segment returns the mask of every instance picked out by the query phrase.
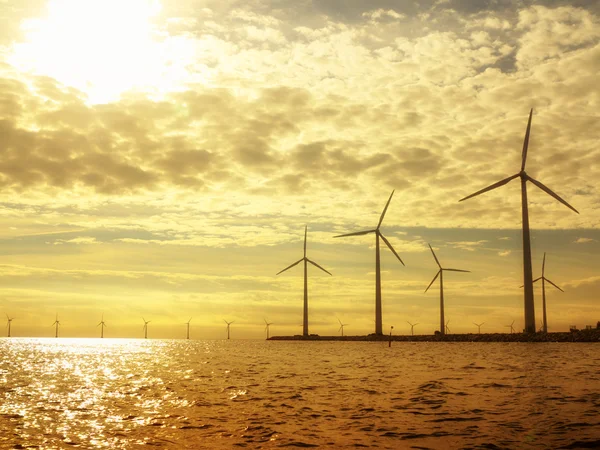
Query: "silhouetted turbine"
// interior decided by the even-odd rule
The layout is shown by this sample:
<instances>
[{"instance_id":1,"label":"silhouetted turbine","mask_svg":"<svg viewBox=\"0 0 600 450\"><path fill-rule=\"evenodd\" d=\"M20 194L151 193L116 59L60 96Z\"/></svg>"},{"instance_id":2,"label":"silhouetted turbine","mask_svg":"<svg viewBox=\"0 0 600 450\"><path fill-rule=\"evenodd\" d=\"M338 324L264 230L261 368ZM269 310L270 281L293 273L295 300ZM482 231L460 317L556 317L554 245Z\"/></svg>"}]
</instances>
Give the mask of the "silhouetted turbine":
<instances>
[{"instance_id":1,"label":"silhouetted turbine","mask_svg":"<svg viewBox=\"0 0 600 450\"><path fill-rule=\"evenodd\" d=\"M381 281L380 264L380 246L379 242L381 238L388 247L401 263L405 265L388 240L383 235L380 231L380 228L390 202L395 191L392 192L381 215L376 229L357 232L334 236L336 238L341 237L358 236L373 233L376 235L376 280L375 313L375 333L378 335L383 335L382 312Z\"/></svg>"},{"instance_id":2,"label":"silhouetted turbine","mask_svg":"<svg viewBox=\"0 0 600 450\"><path fill-rule=\"evenodd\" d=\"M307 258L306 254L307 238L307 226L305 226L304 251L304 255L301 259L282 270L275 275L278 275L284 272L293 267L301 262L304 262L304 298L303 321L303 336L309 336L308 325L308 296L307 273L307 263L310 263L330 275L333 275L315 262Z\"/></svg>"},{"instance_id":3,"label":"silhouetted turbine","mask_svg":"<svg viewBox=\"0 0 600 450\"><path fill-rule=\"evenodd\" d=\"M513 322L509 325L505 325L505 327L510 327L510 335L511 333L512 335L515 330L513 326L515 321L513 319Z\"/></svg>"},{"instance_id":4,"label":"silhouetted turbine","mask_svg":"<svg viewBox=\"0 0 600 450\"><path fill-rule=\"evenodd\" d=\"M56 318L54 324L53 322L52 326L55 326L55 338L58 338L58 331L60 323L58 319L58 315L56 313Z\"/></svg>"},{"instance_id":5,"label":"silhouetted turbine","mask_svg":"<svg viewBox=\"0 0 600 450\"><path fill-rule=\"evenodd\" d=\"M446 334L449 334L450 332L450 330L448 326L449 320L447 322L446 320L445 329Z\"/></svg>"},{"instance_id":6,"label":"silhouetted turbine","mask_svg":"<svg viewBox=\"0 0 600 450\"><path fill-rule=\"evenodd\" d=\"M235 322L233 321L229 322L224 319L223 319L224 321L227 325L227 338L229 341L230 337L230 325Z\"/></svg>"},{"instance_id":7,"label":"silhouetted turbine","mask_svg":"<svg viewBox=\"0 0 600 450\"><path fill-rule=\"evenodd\" d=\"M419 323L412 324L411 322L407 321L407 322L411 327L411 336L414 336L414 326L418 325Z\"/></svg>"},{"instance_id":8,"label":"silhouetted turbine","mask_svg":"<svg viewBox=\"0 0 600 450\"><path fill-rule=\"evenodd\" d=\"M266 325L265 329L267 337L267 341L269 338L269 333L270 325L274 324L272 323L268 323L266 319L263 319Z\"/></svg>"},{"instance_id":9,"label":"silhouetted turbine","mask_svg":"<svg viewBox=\"0 0 600 450\"><path fill-rule=\"evenodd\" d=\"M439 268L439 270L425 291L425 294L431 286L439 276L440 280L440 332L443 336L445 333L444 304L443 285L443 271L466 272L471 272L467 270L452 269L450 268L443 268L439 262L430 244L428 244L435 260Z\"/></svg>"},{"instance_id":10,"label":"silhouetted turbine","mask_svg":"<svg viewBox=\"0 0 600 450\"><path fill-rule=\"evenodd\" d=\"M478 327L478 331L479 335L480 333L481 326L486 322L484 322L480 324L474 323L474 322L472 323Z\"/></svg>"},{"instance_id":11,"label":"silhouetted turbine","mask_svg":"<svg viewBox=\"0 0 600 450\"><path fill-rule=\"evenodd\" d=\"M99 337L103 338L104 337L103 332L104 328L106 325L103 318L103 314L102 313L102 318L100 323L96 326L101 326L101 336Z\"/></svg>"},{"instance_id":12,"label":"silhouetted turbine","mask_svg":"<svg viewBox=\"0 0 600 450\"><path fill-rule=\"evenodd\" d=\"M542 267L542 276L532 281L534 283L540 280L542 281L542 289L543 311L543 324L542 331L547 334L548 326L547 322L546 305L546 299L545 282L547 282L562 292L564 292L563 290L550 280L545 277L545 265L546 253L544 252L543 262Z\"/></svg>"},{"instance_id":13,"label":"silhouetted turbine","mask_svg":"<svg viewBox=\"0 0 600 450\"><path fill-rule=\"evenodd\" d=\"M6 315L7 319L7 337L11 337L11 323L14 318L10 318L7 313Z\"/></svg>"},{"instance_id":14,"label":"silhouetted turbine","mask_svg":"<svg viewBox=\"0 0 600 450\"><path fill-rule=\"evenodd\" d=\"M533 290L531 251L528 208L526 183L529 181L542 190L575 212L579 212L545 185L529 176L525 171L533 108L531 109L528 121L522 152L522 162L520 172L497 182L468 196L461 199L460 202L504 185L516 178L520 178L521 182L522 210L523 250L524 290L524 303L525 331L532 333L536 331L535 320L535 312Z\"/></svg>"},{"instance_id":15,"label":"silhouetted turbine","mask_svg":"<svg viewBox=\"0 0 600 450\"><path fill-rule=\"evenodd\" d=\"M145 318L143 318L144 324L143 328L144 332L144 338L147 339L148 325L150 322L151 321L146 321Z\"/></svg>"},{"instance_id":16,"label":"silhouetted turbine","mask_svg":"<svg viewBox=\"0 0 600 450\"><path fill-rule=\"evenodd\" d=\"M187 328L186 339L189 340L190 338L190 323L192 319L191 316L187 323L186 321Z\"/></svg>"},{"instance_id":17,"label":"silhouetted turbine","mask_svg":"<svg viewBox=\"0 0 600 450\"><path fill-rule=\"evenodd\" d=\"M337 319L340 325L340 329L339 327L338 331L342 330L341 331L341 335L343 338L344 334L344 327L350 324L343 324L339 319L339 318Z\"/></svg>"}]
</instances>

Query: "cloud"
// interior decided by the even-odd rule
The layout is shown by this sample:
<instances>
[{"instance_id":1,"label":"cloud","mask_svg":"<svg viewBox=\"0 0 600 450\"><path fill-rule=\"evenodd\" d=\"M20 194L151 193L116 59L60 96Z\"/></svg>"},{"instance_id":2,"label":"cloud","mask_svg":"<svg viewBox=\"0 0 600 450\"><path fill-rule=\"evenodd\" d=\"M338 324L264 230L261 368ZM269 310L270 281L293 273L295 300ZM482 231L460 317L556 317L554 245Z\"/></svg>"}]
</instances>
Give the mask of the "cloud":
<instances>
[{"instance_id":1,"label":"cloud","mask_svg":"<svg viewBox=\"0 0 600 450\"><path fill-rule=\"evenodd\" d=\"M575 239L574 243L579 244L585 243L596 242L596 240L591 238L582 237Z\"/></svg>"},{"instance_id":2,"label":"cloud","mask_svg":"<svg viewBox=\"0 0 600 450\"><path fill-rule=\"evenodd\" d=\"M503 257L506 256L510 255L513 252L510 250L504 250L506 251L502 251L498 252L498 255Z\"/></svg>"}]
</instances>

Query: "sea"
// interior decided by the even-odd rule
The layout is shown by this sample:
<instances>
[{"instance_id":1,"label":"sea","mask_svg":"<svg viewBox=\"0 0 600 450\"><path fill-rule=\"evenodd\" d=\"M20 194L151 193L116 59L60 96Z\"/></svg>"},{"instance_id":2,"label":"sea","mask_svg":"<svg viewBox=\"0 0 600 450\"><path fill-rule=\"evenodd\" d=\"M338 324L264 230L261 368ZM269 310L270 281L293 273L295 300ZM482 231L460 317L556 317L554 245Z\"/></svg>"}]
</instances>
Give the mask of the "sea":
<instances>
[{"instance_id":1,"label":"sea","mask_svg":"<svg viewBox=\"0 0 600 450\"><path fill-rule=\"evenodd\" d=\"M216 340L53 339L4 338L0 340L0 448L64 449L69 448L137 449L142 448L192 449L353 448L410 449L555 449L600 448L600 343L477 343L421 342L384 342Z\"/></svg>"}]
</instances>

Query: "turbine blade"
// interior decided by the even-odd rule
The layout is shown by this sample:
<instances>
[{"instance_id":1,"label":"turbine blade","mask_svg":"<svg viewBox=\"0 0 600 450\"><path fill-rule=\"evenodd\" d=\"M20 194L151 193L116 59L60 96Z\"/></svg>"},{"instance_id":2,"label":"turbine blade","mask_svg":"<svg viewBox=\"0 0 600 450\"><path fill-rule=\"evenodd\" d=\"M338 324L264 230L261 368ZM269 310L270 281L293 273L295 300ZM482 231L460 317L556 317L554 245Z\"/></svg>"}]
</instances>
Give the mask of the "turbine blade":
<instances>
[{"instance_id":1,"label":"turbine blade","mask_svg":"<svg viewBox=\"0 0 600 450\"><path fill-rule=\"evenodd\" d=\"M441 270L437 272L437 273L431 282L426 289L425 292L425 294L438 277L441 272Z\"/></svg>"},{"instance_id":2,"label":"turbine blade","mask_svg":"<svg viewBox=\"0 0 600 450\"><path fill-rule=\"evenodd\" d=\"M504 185L516 178L519 177L519 173L509 177L495 183L470 195L459 200L459 202L461 202L468 199L476 196Z\"/></svg>"},{"instance_id":3,"label":"turbine blade","mask_svg":"<svg viewBox=\"0 0 600 450\"><path fill-rule=\"evenodd\" d=\"M578 211L567 202L551 190L546 186L540 182L534 179L528 175L526 175L527 179L530 181L539 188L569 208L575 212L579 214L579 211Z\"/></svg>"},{"instance_id":4,"label":"turbine blade","mask_svg":"<svg viewBox=\"0 0 600 450\"><path fill-rule=\"evenodd\" d=\"M307 258L307 261L330 275L332 275L331 273L319 265L315 262Z\"/></svg>"},{"instance_id":5,"label":"turbine blade","mask_svg":"<svg viewBox=\"0 0 600 450\"><path fill-rule=\"evenodd\" d=\"M545 268L545 262L546 256L546 252L544 252L543 260L542 271L542 276L544 276Z\"/></svg>"},{"instance_id":6,"label":"turbine blade","mask_svg":"<svg viewBox=\"0 0 600 450\"><path fill-rule=\"evenodd\" d=\"M379 229L383 220L387 210L390 203L395 190L393 190L388 200L380 217L379 224L378 222L377 229Z\"/></svg>"},{"instance_id":7,"label":"turbine blade","mask_svg":"<svg viewBox=\"0 0 600 450\"><path fill-rule=\"evenodd\" d=\"M554 283L548 279L546 278L544 278L545 280L546 281L553 285L554 287L558 289L562 292L564 292L563 290Z\"/></svg>"},{"instance_id":8,"label":"turbine blade","mask_svg":"<svg viewBox=\"0 0 600 450\"><path fill-rule=\"evenodd\" d=\"M521 171L524 171L526 163L527 153L530 134L530 130L532 117L533 108L531 108L529 117L525 136L523 145L522 156L522 160Z\"/></svg>"},{"instance_id":9,"label":"turbine blade","mask_svg":"<svg viewBox=\"0 0 600 450\"><path fill-rule=\"evenodd\" d=\"M472 271L466 270L455 269L447 268L443 268L442 270L446 271L463 272L469 273Z\"/></svg>"},{"instance_id":10,"label":"turbine blade","mask_svg":"<svg viewBox=\"0 0 600 450\"><path fill-rule=\"evenodd\" d=\"M543 278L545 277L540 276L542 277L539 277L533 280L532 283L534 283L542 279Z\"/></svg>"},{"instance_id":11,"label":"turbine blade","mask_svg":"<svg viewBox=\"0 0 600 450\"><path fill-rule=\"evenodd\" d=\"M280 273L284 272L298 264L302 261L303 261L304 258L301 259L287 267L276 274L277 275L282 274Z\"/></svg>"},{"instance_id":12,"label":"turbine blade","mask_svg":"<svg viewBox=\"0 0 600 450\"><path fill-rule=\"evenodd\" d=\"M307 240L307 224L305 227L304 245L304 257L306 257Z\"/></svg>"},{"instance_id":13,"label":"turbine blade","mask_svg":"<svg viewBox=\"0 0 600 450\"><path fill-rule=\"evenodd\" d=\"M340 235L334 236L334 238L342 237L355 236L364 235L378 231L376 229L374 230L370 230L357 232Z\"/></svg>"},{"instance_id":14,"label":"turbine blade","mask_svg":"<svg viewBox=\"0 0 600 450\"><path fill-rule=\"evenodd\" d=\"M435 260L437 264L440 269L442 268L440 263L439 262L439 261L436 256L430 244L427 245L429 246Z\"/></svg>"},{"instance_id":15,"label":"turbine blade","mask_svg":"<svg viewBox=\"0 0 600 450\"><path fill-rule=\"evenodd\" d=\"M388 247L402 264L405 266L404 262L402 260L396 252L388 240L378 231L377 232L382 239Z\"/></svg>"}]
</instances>

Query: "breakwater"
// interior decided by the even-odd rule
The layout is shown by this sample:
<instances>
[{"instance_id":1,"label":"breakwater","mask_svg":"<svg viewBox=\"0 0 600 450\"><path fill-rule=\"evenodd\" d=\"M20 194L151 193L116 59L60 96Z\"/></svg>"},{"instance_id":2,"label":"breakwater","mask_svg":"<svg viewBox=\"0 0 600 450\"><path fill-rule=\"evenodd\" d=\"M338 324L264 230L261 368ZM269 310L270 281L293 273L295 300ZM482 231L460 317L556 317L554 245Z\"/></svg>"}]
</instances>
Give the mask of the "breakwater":
<instances>
[{"instance_id":1,"label":"breakwater","mask_svg":"<svg viewBox=\"0 0 600 450\"><path fill-rule=\"evenodd\" d=\"M391 335L392 341L407 342L600 342L600 329L593 329L568 332L536 333L486 333L476 334L416 335L412 336L408 335ZM389 341L390 335L372 335L354 336L327 336L311 335L307 337L301 335L289 336L274 336L269 339L275 341L279 340L316 341Z\"/></svg>"}]
</instances>

